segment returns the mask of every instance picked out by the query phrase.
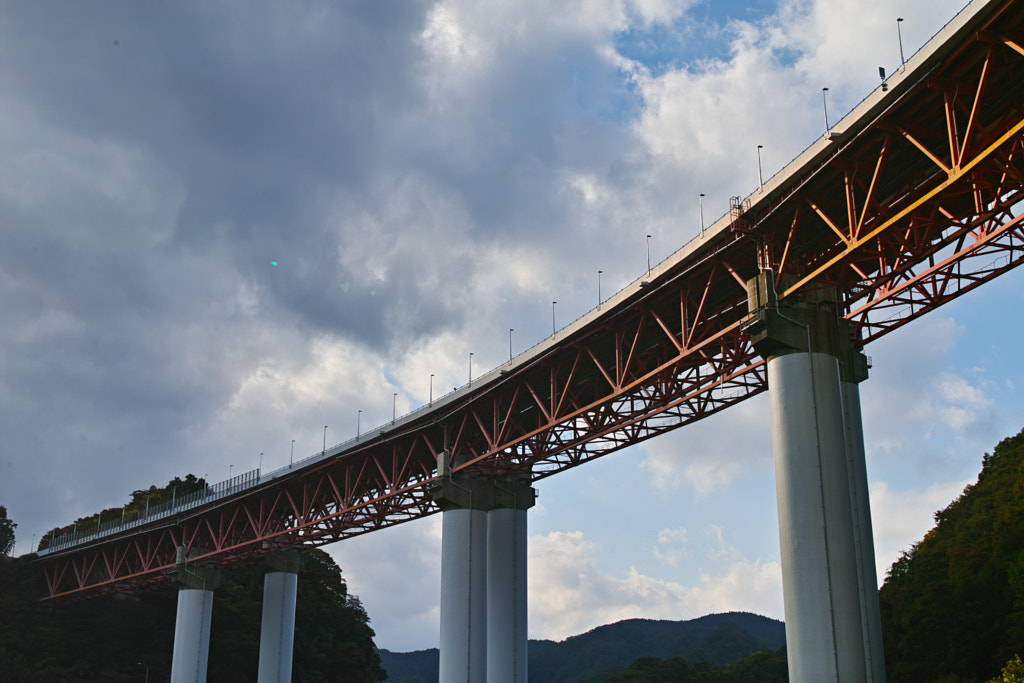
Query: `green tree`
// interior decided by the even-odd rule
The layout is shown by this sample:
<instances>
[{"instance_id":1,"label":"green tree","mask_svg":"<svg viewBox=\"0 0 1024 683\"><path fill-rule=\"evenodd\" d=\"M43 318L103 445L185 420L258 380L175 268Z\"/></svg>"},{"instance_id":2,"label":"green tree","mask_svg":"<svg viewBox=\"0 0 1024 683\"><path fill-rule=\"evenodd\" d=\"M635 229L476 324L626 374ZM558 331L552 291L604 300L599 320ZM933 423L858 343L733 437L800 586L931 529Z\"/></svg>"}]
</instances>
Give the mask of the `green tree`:
<instances>
[{"instance_id":1,"label":"green tree","mask_svg":"<svg viewBox=\"0 0 1024 683\"><path fill-rule=\"evenodd\" d=\"M5 506L0 505L0 556L9 556L14 547L15 541L15 529L18 525L7 517L7 511Z\"/></svg>"},{"instance_id":2,"label":"green tree","mask_svg":"<svg viewBox=\"0 0 1024 683\"><path fill-rule=\"evenodd\" d=\"M36 549L43 550L49 547L52 539L76 532L80 537L93 533L101 523L106 524L115 520L133 520L143 516L148 511L166 503L171 503L197 491L206 489L207 485L206 480L189 473L184 479L176 477L163 487L152 485L147 489L133 491L129 502L123 506L115 506L77 519L68 525L51 530L42 535Z\"/></svg>"},{"instance_id":3,"label":"green tree","mask_svg":"<svg viewBox=\"0 0 1024 683\"><path fill-rule=\"evenodd\" d=\"M880 593L887 664L890 681L905 683L945 681L984 681L1010 658L1024 636L1024 431L999 443L991 454L985 454L977 482L967 487L955 501L935 514L936 526L892 564Z\"/></svg>"},{"instance_id":4,"label":"green tree","mask_svg":"<svg viewBox=\"0 0 1024 683\"><path fill-rule=\"evenodd\" d=\"M1024 663L1016 653L1013 658L1006 665L999 676L991 679L988 683L1024 683Z\"/></svg>"}]
</instances>

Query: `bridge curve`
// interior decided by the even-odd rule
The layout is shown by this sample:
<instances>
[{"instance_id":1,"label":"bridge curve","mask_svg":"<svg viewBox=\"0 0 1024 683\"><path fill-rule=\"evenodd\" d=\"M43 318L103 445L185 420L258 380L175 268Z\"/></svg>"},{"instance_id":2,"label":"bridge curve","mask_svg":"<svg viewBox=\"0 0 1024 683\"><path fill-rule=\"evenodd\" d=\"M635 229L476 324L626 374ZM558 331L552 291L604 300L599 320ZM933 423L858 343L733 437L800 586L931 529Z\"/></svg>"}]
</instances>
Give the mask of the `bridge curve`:
<instances>
[{"instance_id":1,"label":"bridge curve","mask_svg":"<svg viewBox=\"0 0 1024 683\"><path fill-rule=\"evenodd\" d=\"M857 349L1018 265L1024 260L1024 232L1017 207L1024 195L1024 6L1011 0L976 0L846 117L749 197L732 199L731 212L641 278L526 353L398 420L273 473L249 472L130 525L112 525L87 538L59 538L39 555L50 598L87 595L165 581L183 550L192 561L244 562L280 547L324 544L438 512L429 490L442 472L473 472L492 479L519 477L537 480L706 417L768 389L764 362L753 349L748 332L758 321L748 304L748 282L767 270L780 300L795 300L824 287L837 291L838 313L850 323Z\"/></svg>"}]
</instances>

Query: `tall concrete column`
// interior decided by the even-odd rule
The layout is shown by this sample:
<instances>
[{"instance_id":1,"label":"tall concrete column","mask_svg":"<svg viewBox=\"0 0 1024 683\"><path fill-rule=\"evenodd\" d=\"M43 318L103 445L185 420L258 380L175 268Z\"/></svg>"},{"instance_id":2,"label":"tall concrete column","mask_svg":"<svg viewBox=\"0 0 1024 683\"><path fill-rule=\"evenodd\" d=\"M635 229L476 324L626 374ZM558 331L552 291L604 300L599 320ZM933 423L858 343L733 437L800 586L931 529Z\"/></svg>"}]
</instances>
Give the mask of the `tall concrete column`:
<instances>
[{"instance_id":1,"label":"tall concrete column","mask_svg":"<svg viewBox=\"0 0 1024 683\"><path fill-rule=\"evenodd\" d=\"M854 506L855 481L847 443L862 427L848 423L856 417L845 403L840 378L840 359L852 358L849 334L826 290L818 289L801 300L779 304L775 298L773 275L769 271L750 282L750 309L757 317L747 330L758 352L767 359L772 421L789 671L792 682L865 681L871 665L866 642L867 626L863 549L872 544L870 529L854 523L868 506Z\"/></svg>"},{"instance_id":2,"label":"tall concrete column","mask_svg":"<svg viewBox=\"0 0 1024 683\"><path fill-rule=\"evenodd\" d=\"M511 481L506 483L495 483L495 507L488 512L487 585L487 683L527 683L527 509L535 504L536 494L526 481Z\"/></svg>"},{"instance_id":3,"label":"tall concrete column","mask_svg":"<svg viewBox=\"0 0 1024 683\"><path fill-rule=\"evenodd\" d=\"M207 675L210 630L212 611L213 591L219 583L220 574L217 568L185 563L183 554L178 564L171 572L173 579L180 584L178 598L172 659L171 683L205 683Z\"/></svg>"},{"instance_id":4,"label":"tall concrete column","mask_svg":"<svg viewBox=\"0 0 1024 683\"><path fill-rule=\"evenodd\" d=\"M886 679L878 587L864 443L858 381L861 376L843 369L841 387L843 398L848 470L850 477L850 492L853 509L854 535L856 546L859 571L859 594L863 619L862 628L865 647L867 676L866 680L872 683L884 683Z\"/></svg>"},{"instance_id":5,"label":"tall concrete column","mask_svg":"<svg viewBox=\"0 0 1024 683\"><path fill-rule=\"evenodd\" d=\"M270 571L265 574L259 657L258 683L290 683L292 676L293 648L297 589L297 574L301 567L301 551L296 548L268 554L264 561Z\"/></svg>"},{"instance_id":6,"label":"tall concrete column","mask_svg":"<svg viewBox=\"0 0 1024 683\"><path fill-rule=\"evenodd\" d=\"M442 540L439 683L480 683L486 680L487 578L487 510L489 506L488 485L480 480L462 477L449 477L440 481L433 491L434 498L442 508Z\"/></svg>"},{"instance_id":7,"label":"tall concrete column","mask_svg":"<svg viewBox=\"0 0 1024 683\"><path fill-rule=\"evenodd\" d=\"M845 450L845 439L836 359L826 353L780 355L767 361L772 420L788 655L791 681L863 681L865 674L858 577Z\"/></svg>"}]
</instances>

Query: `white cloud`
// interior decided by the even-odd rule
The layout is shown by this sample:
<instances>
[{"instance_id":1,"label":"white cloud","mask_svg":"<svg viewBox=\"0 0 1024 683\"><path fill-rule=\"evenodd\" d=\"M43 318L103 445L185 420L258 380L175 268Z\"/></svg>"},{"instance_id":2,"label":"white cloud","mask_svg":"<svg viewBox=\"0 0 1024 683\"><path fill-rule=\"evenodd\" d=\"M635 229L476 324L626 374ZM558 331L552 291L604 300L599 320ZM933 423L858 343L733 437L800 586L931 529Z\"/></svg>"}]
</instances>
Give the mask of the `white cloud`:
<instances>
[{"instance_id":1,"label":"white cloud","mask_svg":"<svg viewBox=\"0 0 1024 683\"><path fill-rule=\"evenodd\" d=\"M751 611L778 618L782 614L781 571L777 562L747 559L734 550L717 550L720 555L728 555L731 560L715 573L701 573L698 585L685 586L680 583L651 578L633 566L624 575L614 576L602 571L595 562L596 544L587 540L581 531L555 532L530 538L529 557L529 587L530 635L535 638L561 639L604 624L630 618L689 619L709 613L738 610ZM679 530L666 530L668 537L679 537Z\"/></svg>"},{"instance_id":2,"label":"white cloud","mask_svg":"<svg viewBox=\"0 0 1024 683\"><path fill-rule=\"evenodd\" d=\"M868 351L875 360L870 379L861 385L864 426L870 471L885 481L912 472L918 480L932 482L957 480L976 472L980 464L980 453L1001 438L1004 408L993 400L992 391L997 388L984 370L958 366L956 353L966 333L965 327L952 318L936 313L872 344Z\"/></svg>"},{"instance_id":3,"label":"white cloud","mask_svg":"<svg viewBox=\"0 0 1024 683\"><path fill-rule=\"evenodd\" d=\"M934 513L948 506L972 480L933 484L924 489L892 490L886 481L872 481L870 497L878 583L884 582L886 570L899 558L900 553L909 549L911 545L920 541L929 530L935 526Z\"/></svg>"},{"instance_id":4,"label":"white cloud","mask_svg":"<svg viewBox=\"0 0 1024 683\"><path fill-rule=\"evenodd\" d=\"M653 550L654 555L664 563L674 567L678 566L680 560L690 555L687 547L688 533L685 527L661 529L658 533L657 544Z\"/></svg>"}]
</instances>

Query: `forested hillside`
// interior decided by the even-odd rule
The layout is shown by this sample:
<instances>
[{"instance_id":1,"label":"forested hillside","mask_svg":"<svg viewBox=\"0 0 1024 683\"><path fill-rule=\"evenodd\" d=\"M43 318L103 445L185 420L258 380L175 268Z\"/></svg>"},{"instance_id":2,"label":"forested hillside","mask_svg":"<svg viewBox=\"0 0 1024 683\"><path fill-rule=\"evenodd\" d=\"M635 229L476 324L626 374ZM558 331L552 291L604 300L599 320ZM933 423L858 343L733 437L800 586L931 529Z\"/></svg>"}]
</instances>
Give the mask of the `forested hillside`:
<instances>
[{"instance_id":1,"label":"forested hillside","mask_svg":"<svg viewBox=\"0 0 1024 683\"><path fill-rule=\"evenodd\" d=\"M1015 654L1024 653L1024 431L999 443L991 454L985 454L977 482L969 487L947 507L935 514L936 526L890 568L880 594L887 665L890 683L926 682L965 683L992 680Z\"/></svg>"},{"instance_id":2,"label":"forested hillside","mask_svg":"<svg viewBox=\"0 0 1024 683\"><path fill-rule=\"evenodd\" d=\"M770 668L762 666L769 660L780 660L785 672L785 655L769 653L778 649L785 641L784 625L780 621L748 613L726 613L710 615L689 621L632 619L602 626L558 642L547 640L530 640L528 649L530 683L598 683L608 680L646 681L649 673L656 669L660 675L670 670L676 673L700 661L700 671L722 673L722 668L760 672L752 680L765 682L785 681L785 673L781 679L759 675ZM438 650L432 649L411 653L396 653L381 651L382 664L389 674L388 683L436 683L438 679ZM745 681L749 678L714 678L722 682ZM745 666L736 661L758 652ZM662 678L657 681L687 681L691 678ZM661 658L666 659L665 668L660 668ZM628 678L608 678L620 674ZM646 658L641 662L633 663L639 657Z\"/></svg>"},{"instance_id":3,"label":"forested hillside","mask_svg":"<svg viewBox=\"0 0 1024 683\"><path fill-rule=\"evenodd\" d=\"M0 556L0 683L49 683L55 681L97 682L142 681L148 667L150 681L168 681L172 653L177 591L172 585L130 593L94 597L76 602L56 604L39 602L45 591L42 575L29 556L16 559ZM385 675L373 645L368 617L357 597L349 595L340 569L324 551L309 549L303 551L303 567L298 577L293 674L296 681L358 683L384 680ZM252 682L257 676L264 570L258 563L226 570L214 595L208 674L209 682ZM167 489L150 488L154 495Z\"/></svg>"}]
</instances>

